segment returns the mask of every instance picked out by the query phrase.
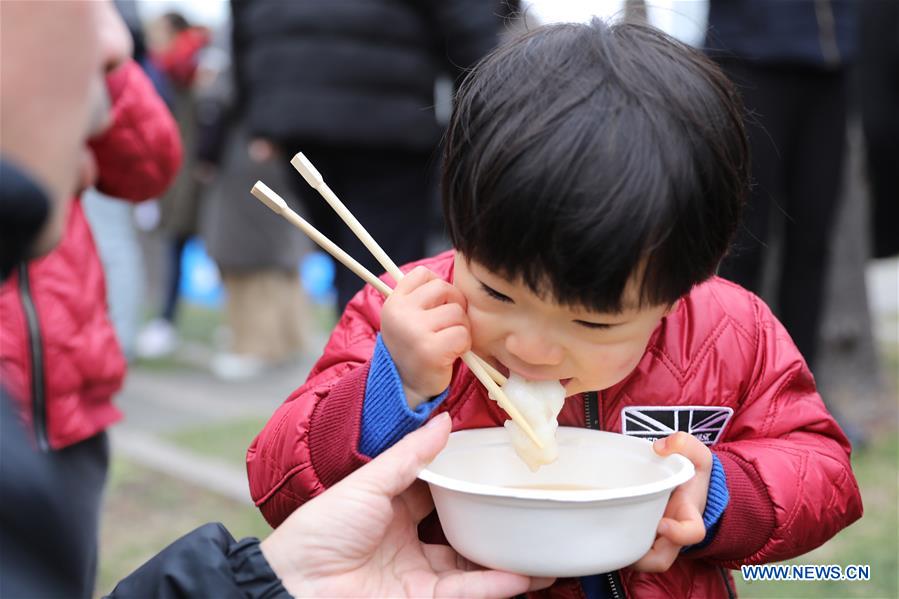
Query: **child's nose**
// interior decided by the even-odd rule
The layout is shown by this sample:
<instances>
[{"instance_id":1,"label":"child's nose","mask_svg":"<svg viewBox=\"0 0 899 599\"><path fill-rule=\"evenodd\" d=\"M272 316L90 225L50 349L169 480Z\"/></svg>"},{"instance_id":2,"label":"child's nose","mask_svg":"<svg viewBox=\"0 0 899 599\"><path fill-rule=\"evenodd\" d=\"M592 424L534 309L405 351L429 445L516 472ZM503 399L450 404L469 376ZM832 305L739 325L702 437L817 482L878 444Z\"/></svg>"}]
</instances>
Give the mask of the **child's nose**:
<instances>
[{"instance_id":1,"label":"child's nose","mask_svg":"<svg viewBox=\"0 0 899 599\"><path fill-rule=\"evenodd\" d=\"M549 339L538 331L519 333L512 333L507 336L505 344L508 352L526 364L534 366L554 366L560 364L563 358L563 351L561 346Z\"/></svg>"}]
</instances>

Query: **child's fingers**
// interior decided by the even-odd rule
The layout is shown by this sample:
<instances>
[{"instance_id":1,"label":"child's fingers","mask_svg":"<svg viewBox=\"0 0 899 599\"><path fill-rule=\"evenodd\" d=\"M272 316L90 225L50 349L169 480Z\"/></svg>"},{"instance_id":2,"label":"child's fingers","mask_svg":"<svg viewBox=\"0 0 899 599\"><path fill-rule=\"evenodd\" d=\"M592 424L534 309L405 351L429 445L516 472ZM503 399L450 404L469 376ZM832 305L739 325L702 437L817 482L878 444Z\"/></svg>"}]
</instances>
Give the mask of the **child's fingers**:
<instances>
[{"instance_id":1,"label":"child's fingers","mask_svg":"<svg viewBox=\"0 0 899 599\"><path fill-rule=\"evenodd\" d=\"M423 315L426 320L429 330L436 332L454 326L461 326L468 327L469 323L466 312L460 304L454 303L449 303L441 305L429 310Z\"/></svg>"},{"instance_id":2,"label":"child's fingers","mask_svg":"<svg viewBox=\"0 0 899 599\"><path fill-rule=\"evenodd\" d=\"M407 295L424 284L430 281L438 278L436 274L423 266L418 266L405 275L403 279L398 282L394 288L394 294Z\"/></svg>"},{"instance_id":3,"label":"child's fingers","mask_svg":"<svg viewBox=\"0 0 899 599\"><path fill-rule=\"evenodd\" d=\"M680 551L680 546L673 543L665 537L659 535L654 542L650 550L637 562L632 566L634 570L645 572L662 572L667 571L678 556Z\"/></svg>"},{"instance_id":4,"label":"child's fingers","mask_svg":"<svg viewBox=\"0 0 899 599\"><path fill-rule=\"evenodd\" d=\"M692 435L684 432L678 432L665 438L659 439L654 442L653 447L654 451L661 456L665 456L677 453L687 457L694 465L697 469L710 471L712 463L712 455L710 450L701 442Z\"/></svg>"},{"instance_id":5,"label":"child's fingers","mask_svg":"<svg viewBox=\"0 0 899 599\"><path fill-rule=\"evenodd\" d=\"M658 534L668 539L676 545L685 546L692 545L701 542L705 537L706 531L700 515L697 512L696 516L681 520L666 517L661 519L658 529Z\"/></svg>"},{"instance_id":6,"label":"child's fingers","mask_svg":"<svg viewBox=\"0 0 899 599\"><path fill-rule=\"evenodd\" d=\"M455 325L444 329L435 333L436 341L435 346L439 347L443 353L443 357L451 361L459 357L471 348L471 337L470 332L467 326L459 325Z\"/></svg>"},{"instance_id":7,"label":"child's fingers","mask_svg":"<svg viewBox=\"0 0 899 599\"><path fill-rule=\"evenodd\" d=\"M448 303L455 303L460 305L464 308L467 304L465 297L458 289L449 283L439 278L435 278L424 283L408 293L409 298L414 301L417 305L425 309L430 309Z\"/></svg>"}]
</instances>

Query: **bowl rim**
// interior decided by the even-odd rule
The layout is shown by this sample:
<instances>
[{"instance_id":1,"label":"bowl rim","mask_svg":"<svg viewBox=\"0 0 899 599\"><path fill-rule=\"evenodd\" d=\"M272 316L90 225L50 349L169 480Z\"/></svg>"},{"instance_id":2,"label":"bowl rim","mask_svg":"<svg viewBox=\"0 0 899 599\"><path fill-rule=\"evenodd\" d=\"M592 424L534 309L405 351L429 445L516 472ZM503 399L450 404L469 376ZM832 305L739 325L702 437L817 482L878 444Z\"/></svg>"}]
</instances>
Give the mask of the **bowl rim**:
<instances>
[{"instance_id":1,"label":"bowl rim","mask_svg":"<svg viewBox=\"0 0 899 599\"><path fill-rule=\"evenodd\" d=\"M651 496L659 493L666 492L690 480L695 474L694 464L687 458L679 454L672 454L663 458L659 456L659 460L673 462L677 465L674 472L666 477L654 482L609 489L571 490L529 489L492 485L467 481L434 472L429 465L419 473L418 478L432 485L463 493L493 497L538 500L563 503L582 503ZM591 434L597 433L630 439L636 442L651 445L649 441L609 431L603 431L578 427L567 427L560 426L559 430L587 431ZM477 429L468 429L452 432L450 436L493 429L502 430L502 426Z\"/></svg>"}]
</instances>

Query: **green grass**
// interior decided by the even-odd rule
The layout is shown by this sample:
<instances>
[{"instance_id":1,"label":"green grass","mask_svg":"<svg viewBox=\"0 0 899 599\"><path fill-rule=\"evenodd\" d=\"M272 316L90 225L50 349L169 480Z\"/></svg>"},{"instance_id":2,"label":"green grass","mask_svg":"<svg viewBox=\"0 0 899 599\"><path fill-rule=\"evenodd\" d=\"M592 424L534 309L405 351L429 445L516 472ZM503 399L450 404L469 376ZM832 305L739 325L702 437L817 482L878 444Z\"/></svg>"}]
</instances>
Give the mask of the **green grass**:
<instances>
[{"instance_id":1,"label":"green grass","mask_svg":"<svg viewBox=\"0 0 899 599\"><path fill-rule=\"evenodd\" d=\"M117 458L112 461L101 526L100 543L100 566L95 594L100 596L111 591L116 583L179 537L207 522L222 522L236 539L248 536L264 537L271 531L257 509L250 505L242 505L200 488L139 466L125 459Z\"/></svg>"},{"instance_id":2,"label":"green grass","mask_svg":"<svg viewBox=\"0 0 899 599\"><path fill-rule=\"evenodd\" d=\"M222 311L184 302L177 320L178 332L182 339L204 344L210 346L214 345L214 338L216 331L222 324L224 320L224 315Z\"/></svg>"},{"instance_id":3,"label":"green grass","mask_svg":"<svg viewBox=\"0 0 899 599\"><path fill-rule=\"evenodd\" d=\"M858 597L893 599L899 596L899 483L897 465L899 461L899 440L894 429L875 440L869 447L853 456L853 468L860 486L865 512L863 518L843 531L817 550L785 563L794 564L836 564L844 567L851 564L869 564L871 571L871 580L864 582L834 581L764 581L744 582L739 572L734 572L740 596L752 598L795 598L812 597L819 599Z\"/></svg>"},{"instance_id":4,"label":"green grass","mask_svg":"<svg viewBox=\"0 0 899 599\"><path fill-rule=\"evenodd\" d=\"M252 417L235 420L231 420L210 425L179 430L164 435L165 438L183 449L218 459L237 468L243 468L246 452L251 442L267 422L267 418L261 417Z\"/></svg>"},{"instance_id":5,"label":"green grass","mask_svg":"<svg viewBox=\"0 0 899 599\"><path fill-rule=\"evenodd\" d=\"M185 343L205 347L211 350L215 348L217 331L224 325L224 315L222 311L184 302L179 308L179 315L176 323L179 340ZM138 358L138 365L144 370L163 373L173 371L183 370L206 371L206 364L199 363L195 360L186 359L178 348L174 353L155 358ZM148 313L147 320L153 316Z\"/></svg>"}]
</instances>

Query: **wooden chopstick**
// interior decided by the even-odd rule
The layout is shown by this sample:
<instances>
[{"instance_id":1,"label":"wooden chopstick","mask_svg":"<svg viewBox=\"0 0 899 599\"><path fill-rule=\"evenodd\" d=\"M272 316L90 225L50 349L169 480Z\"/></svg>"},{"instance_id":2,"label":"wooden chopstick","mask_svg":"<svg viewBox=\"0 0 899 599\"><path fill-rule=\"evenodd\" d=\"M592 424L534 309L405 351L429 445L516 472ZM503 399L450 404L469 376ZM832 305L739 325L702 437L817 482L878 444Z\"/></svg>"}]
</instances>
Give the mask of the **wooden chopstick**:
<instances>
[{"instance_id":1,"label":"wooden chopstick","mask_svg":"<svg viewBox=\"0 0 899 599\"><path fill-rule=\"evenodd\" d=\"M324 181L321 175L303 153L299 152L290 161L296 170L301 174L308 184L322 196L371 253L379 263L397 282L403 278L403 273L363 226L345 206Z\"/></svg>"},{"instance_id":2,"label":"wooden chopstick","mask_svg":"<svg viewBox=\"0 0 899 599\"><path fill-rule=\"evenodd\" d=\"M252 195L261 201L272 210L299 228L321 247L384 295L389 296L393 290L286 205L286 201L261 181L257 182L251 190ZM489 394L510 416L538 447L542 449L544 445L536 435L533 430L488 372L487 368L493 370L496 375L504 379L504 377L480 358L471 352L466 352L462 359L473 373L488 390ZM402 272L397 269L400 279L404 278Z\"/></svg>"},{"instance_id":3,"label":"wooden chopstick","mask_svg":"<svg viewBox=\"0 0 899 599\"><path fill-rule=\"evenodd\" d=\"M372 273L294 211L288 207L285 201L280 196L261 181L257 182L251 190L251 194L262 202L272 210L283 217L305 233L315 242L366 282L374 287L385 296L389 296L393 291L386 283ZM472 354L485 372L499 385L505 384L507 378L476 354Z\"/></svg>"},{"instance_id":4,"label":"wooden chopstick","mask_svg":"<svg viewBox=\"0 0 899 599\"><path fill-rule=\"evenodd\" d=\"M321 247L365 281L374 287L385 296L390 295L392 289L367 269L290 208L280 196L261 181L257 181L251 190L251 194L262 202L276 213L280 215L300 229Z\"/></svg>"},{"instance_id":5,"label":"wooden chopstick","mask_svg":"<svg viewBox=\"0 0 899 599\"><path fill-rule=\"evenodd\" d=\"M379 279L287 206L284 200L259 180L250 192L271 209L302 230L318 244L364 280L372 284L385 296L389 296L392 290ZM320 174L302 153L298 153L291 162L309 184L320 193L369 250L384 268L397 282L404 277L402 272L324 182ZM537 447L542 449L544 445L534 432L532 428L498 385L495 378L505 383L505 377L479 357L470 351L461 356L464 362L476 377L488 390L489 394L512 419L528 436Z\"/></svg>"},{"instance_id":6,"label":"wooden chopstick","mask_svg":"<svg viewBox=\"0 0 899 599\"><path fill-rule=\"evenodd\" d=\"M498 385L503 386L507 381L507 377L502 374L482 358L481 358L476 354L472 354L476 359L480 365L486 372Z\"/></svg>"},{"instance_id":7,"label":"wooden chopstick","mask_svg":"<svg viewBox=\"0 0 899 599\"><path fill-rule=\"evenodd\" d=\"M312 188L319 192L322 196L371 253L382 267L398 282L404 276L402 272L376 241L329 187L324 181L320 173L302 152L298 152L290 162ZM473 353L474 357L491 378L500 385L506 384L506 378L487 362Z\"/></svg>"}]
</instances>

